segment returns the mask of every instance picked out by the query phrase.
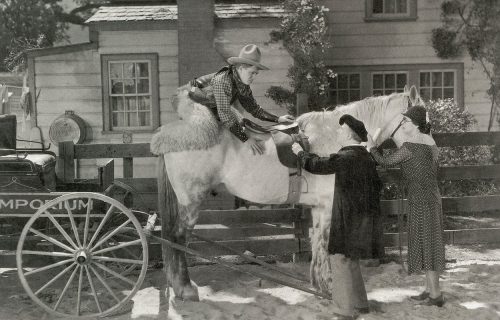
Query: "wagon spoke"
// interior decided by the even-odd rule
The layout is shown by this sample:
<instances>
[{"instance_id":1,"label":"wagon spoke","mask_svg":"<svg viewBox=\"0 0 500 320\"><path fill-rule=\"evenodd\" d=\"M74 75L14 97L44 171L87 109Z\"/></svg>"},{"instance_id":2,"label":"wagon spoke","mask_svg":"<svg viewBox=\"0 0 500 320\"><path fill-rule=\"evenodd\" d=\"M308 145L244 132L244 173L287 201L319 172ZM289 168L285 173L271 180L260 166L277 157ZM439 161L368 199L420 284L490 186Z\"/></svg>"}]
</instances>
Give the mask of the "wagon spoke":
<instances>
[{"instance_id":1,"label":"wagon spoke","mask_svg":"<svg viewBox=\"0 0 500 320\"><path fill-rule=\"evenodd\" d=\"M83 246L86 247L87 242L88 238L89 226L89 221L91 210L91 208L93 204L93 202L91 198L89 198L88 201L87 210L85 219L84 234L83 242Z\"/></svg>"},{"instance_id":2,"label":"wagon spoke","mask_svg":"<svg viewBox=\"0 0 500 320\"><path fill-rule=\"evenodd\" d=\"M48 210L45 210L44 213L52 222L54 225L69 243L76 249L78 249L78 247L67 233L57 221L50 213Z\"/></svg>"},{"instance_id":3,"label":"wagon spoke","mask_svg":"<svg viewBox=\"0 0 500 320\"><path fill-rule=\"evenodd\" d=\"M69 217L72 229L77 243L79 248L83 247L82 246L78 233L77 226L76 226L74 218L69 205L68 200L64 201L64 204Z\"/></svg>"},{"instance_id":4,"label":"wagon spoke","mask_svg":"<svg viewBox=\"0 0 500 320\"><path fill-rule=\"evenodd\" d=\"M126 219L128 220L126 221L119 226L119 227L115 229L110 233L104 237L93 246L91 250L90 248L91 253L96 248L100 246L106 241L117 233L124 227L132 221L130 219Z\"/></svg>"},{"instance_id":5,"label":"wagon spoke","mask_svg":"<svg viewBox=\"0 0 500 320\"><path fill-rule=\"evenodd\" d=\"M108 291L112 296L119 304L120 300L116 294L115 294L111 288L105 281L90 264L90 268L94 273L95 275L101 283Z\"/></svg>"},{"instance_id":6,"label":"wagon spoke","mask_svg":"<svg viewBox=\"0 0 500 320\"><path fill-rule=\"evenodd\" d=\"M133 252L127 248L125 247L121 248L124 249L122 250L128 253L128 254L134 258L140 258L140 254L139 256L137 255Z\"/></svg>"},{"instance_id":7,"label":"wagon spoke","mask_svg":"<svg viewBox=\"0 0 500 320\"><path fill-rule=\"evenodd\" d=\"M60 302L61 304L62 299L65 295L66 292L74 278L75 275L78 269L78 266L72 273L58 299L58 300L55 305L54 310L55 312L59 306Z\"/></svg>"},{"instance_id":8,"label":"wagon spoke","mask_svg":"<svg viewBox=\"0 0 500 320\"><path fill-rule=\"evenodd\" d=\"M40 255L44 256L61 257L73 257L73 254L64 252L54 252L42 251L26 250L22 250L21 252L22 254L31 255Z\"/></svg>"},{"instance_id":9,"label":"wagon spoke","mask_svg":"<svg viewBox=\"0 0 500 320\"><path fill-rule=\"evenodd\" d=\"M78 285L77 297L76 314L78 316L80 315L81 303L81 293L82 289L83 273L83 267L80 266L80 271Z\"/></svg>"},{"instance_id":10,"label":"wagon spoke","mask_svg":"<svg viewBox=\"0 0 500 320\"><path fill-rule=\"evenodd\" d=\"M95 265L103 270L116 277L132 285L133 287L135 284L135 282L125 277L118 273L103 265L99 263L95 262L94 263Z\"/></svg>"},{"instance_id":11,"label":"wagon spoke","mask_svg":"<svg viewBox=\"0 0 500 320\"><path fill-rule=\"evenodd\" d=\"M137 239L137 240L122 243L118 245L106 248L93 252L94 256L96 254L101 254L107 252L116 250L130 246L141 244L141 239Z\"/></svg>"},{"instance_id":12,"label":"wagon spoke","mask_svg":"<svg viewBox=\"0 0 500 320\"><path fill-rule=\"evenodd\" d=\"M64 249L73 253L76 251L76 250L70 247L51 237L44 234L39 231L32 228L28 229L33 233L54 244Z\"/></svg>"},{"instance_id":13,"label":"wagon spoke","mask_svg":"<svg viewBox=\"0 0 500 320\"><path fill-rule=\"evenodd\" d=\"M62 276L68 272L72 267L76 265L76 263L73 263L67 267L58 274L43 286L35 292L35 295L37 295L56 281Z\"/></svg>"},{"instance_id":14,"label":"wagon spoke","mask_svg":"<svg viewBox=\"0 0 500 320\"><path fill-rule=\"evenodd\" d=\"M102 309L98 299L97 294L95 290L95 288L91 277L90 272L87 265L86 267L85 265L85 270L91 287L92 293L98 309L100 313L102 313Z\"/></svg>"},{"instance_id":15,"label":"wagon spoke","mask_svg":"<svg viewBox=\"0 0 500 320\"><path fill-rule=\"evenodd\" d=\"M143 264L143 260L136 260L130 259L118 258L103 256L93 256L92 259L106 261L110 262L125 263L134 264L138 264L142 265Z\"/></svg>"},{"instance_id":16,"label":"wagon spoke","mask_svg":"<svg viewBox=\"0 0 500 320\"><path fill-rule=\"evenodd\" d=\"M103 227L104 225L111 215L112 212L115 207L114 205L111 205L109 209L107 211L105 215L100 223L98 227L94 233L87 247L91 247L93 242L94 242L97 237L97 236Z\"/></svg>"},{"instance_id":17,"label":"wagon spoke","mask_svg":"<svg viewBox=\"0 0 500 320\"><path fill-rule=\"evenodd\" d=\"M68 259L59 262L48 265L44 267L39 268L25 273L25 277L26 276L51 269L65 264L73 261L75 259Z\"/></svg>"}]
</instances>

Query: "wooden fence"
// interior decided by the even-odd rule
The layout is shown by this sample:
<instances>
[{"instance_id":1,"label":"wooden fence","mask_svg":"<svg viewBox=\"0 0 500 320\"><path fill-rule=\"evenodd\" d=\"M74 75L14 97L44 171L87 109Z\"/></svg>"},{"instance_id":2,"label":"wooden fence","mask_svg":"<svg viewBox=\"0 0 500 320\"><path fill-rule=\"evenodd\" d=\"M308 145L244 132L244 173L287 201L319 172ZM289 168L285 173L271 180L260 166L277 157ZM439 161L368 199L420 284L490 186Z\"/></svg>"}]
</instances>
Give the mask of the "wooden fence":
<instances>
[{"instance_id":1,"label":"wooden fence","mask_svg":"<svg viewBox=\"0 0 500 320\"><path fill-rule=\"evenodd\" d=\"M196 231L201 235L219 240L223 243L243 252L247 250L259 255L278 254L302 254L310 251L308 232L310 224L310 215L308 209L285 209L225 210L202 210ZM149 143L131 144L90 144L74 145L71 141L59 144L59 158L57 164L58 177L67 182L75 182L74 159L123 158L123 178L117 179L136 188L146 199L148 204L156 204L156 178L134 178L133 169L134 158L143 157L155 157L150 152ZM480 212L500 209L500 195L490 195L486 196L443 197L442 201L444 213L461 212ZM500 132L471 132L467 133L443 133L434 135L437 145L441 147L495 145L500 149ZM493 179L500 180L500 165L476 165L441 167L439 173L439 180ZM500 242L500 228L445 230L448 244L462 244ZM382 200L381 205L383 213L389 215L397 215L402 213L406 202L399 200ZM100 168L100 182L105 184L113 179L113 165L111 161L107 166ZM381 178L387 182L399 182L399 171L396 169L380 170ZM224 254L223 250L195 242L190 245L196 249L216 255ZM387 247L398 245L399 234L386 233L385 243ZM407 236L403 233L403 245Z\"/></svg>"}]
</instances>

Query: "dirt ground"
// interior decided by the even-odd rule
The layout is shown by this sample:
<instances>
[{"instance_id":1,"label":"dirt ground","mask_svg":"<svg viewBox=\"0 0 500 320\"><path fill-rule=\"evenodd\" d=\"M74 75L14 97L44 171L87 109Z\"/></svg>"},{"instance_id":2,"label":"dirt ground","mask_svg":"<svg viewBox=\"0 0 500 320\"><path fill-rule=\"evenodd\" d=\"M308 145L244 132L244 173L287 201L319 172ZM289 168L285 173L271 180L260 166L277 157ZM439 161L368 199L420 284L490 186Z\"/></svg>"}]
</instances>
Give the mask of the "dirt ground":
<instances>
[{"instance_id":1,"label":"dirt ground","mask_svg":"<svg viewBox=\"0 0 500 320\"><path fill-rule=\"evenodd\" d=\"M216 265L198 265L190 268L192 280L198 288L201 302L184 302L171 297L169 304L162 296L158 287L163 280L162 270L151 268L148 272L144 283L127 310L106 318L115 320L136 319L169 319L173 320L188 319L199 320L212 319L259 320L263 319L318 320L334 319L330 302L307 293L262 280ZM363 267L363 273L370 302L371 312L358 318L367 320L388 319L448 319L459 320L500 319L500 245L447 246L447 269L441 278L446 303L443 308L421 306L407 298L421 291L424 277L417 275L408 276L400 264L392 262L372 267ZM46 320L55 319L30 300L20 284L15 269L5 268L0 270L0 319ZM291 269L306 275L308 271L308 264L278 263L280 267ZM250 269L260 269L259 265L246 265Z\"/></svg>"}]
</instances>

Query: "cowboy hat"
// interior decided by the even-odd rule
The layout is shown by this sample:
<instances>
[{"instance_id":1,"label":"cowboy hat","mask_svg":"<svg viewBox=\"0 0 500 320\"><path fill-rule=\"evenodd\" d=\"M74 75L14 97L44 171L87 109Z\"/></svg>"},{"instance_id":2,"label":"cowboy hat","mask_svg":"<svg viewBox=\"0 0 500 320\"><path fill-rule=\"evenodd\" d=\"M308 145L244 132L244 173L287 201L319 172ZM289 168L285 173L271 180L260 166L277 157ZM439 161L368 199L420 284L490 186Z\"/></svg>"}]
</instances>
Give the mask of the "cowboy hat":
<instances>
[{"instance_id":1,"label":"cowboy hat","mask_svg":"<svg viewBox=\"0 0 500 320\"><path fill-rule=\"evenodd\" d=\"M232 65L239 63L247 64L255 66L259 69L264 70L269 70L269 68L261 64L260 63L261 57L261 53L259 47L253 44L248 44L241 49L238 57L230 57L227 62Z\"/></svg>"}]
</instances>

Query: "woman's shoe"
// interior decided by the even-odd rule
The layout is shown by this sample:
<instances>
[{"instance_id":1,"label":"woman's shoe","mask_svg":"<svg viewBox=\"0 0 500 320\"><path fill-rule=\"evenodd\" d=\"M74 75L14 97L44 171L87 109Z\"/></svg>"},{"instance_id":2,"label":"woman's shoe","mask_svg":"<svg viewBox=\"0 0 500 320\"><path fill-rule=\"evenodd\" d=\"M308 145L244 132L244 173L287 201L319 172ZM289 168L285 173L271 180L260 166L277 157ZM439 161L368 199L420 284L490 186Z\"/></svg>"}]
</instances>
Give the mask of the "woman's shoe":
<instances>
[{"instance_id":1,"label":"woman's shoe","mask_svg":"<svg viewBox=\"0 0 500 320\"><path fill-rule=\"evenodd\" d=\"M422 301L427 299L428 297L429 299L430 293L426 291L423 292L418 295L412 296L409 297L412 299L418 301Z\"/></svg>"},{"instance_id":2,"label":"woman's shoe","mask_svg":"<svg viewBox=\"0 0 500 320\"><path fill-rule=\"evenodd\" d=\"M439 296L435 298L431 298L430 295L428 301L427 301L422 305L430 306L434 306L441 307L444 305L445 301L442 292Z\"/></svg>"}]
</instances>

